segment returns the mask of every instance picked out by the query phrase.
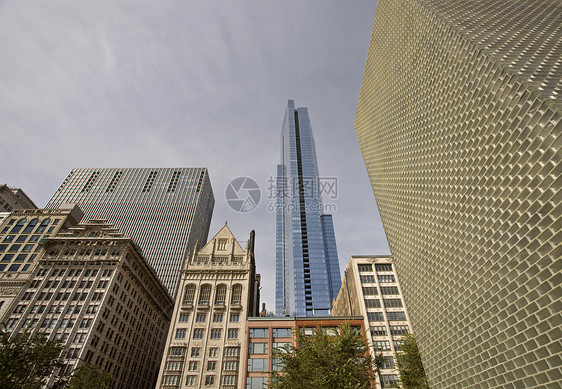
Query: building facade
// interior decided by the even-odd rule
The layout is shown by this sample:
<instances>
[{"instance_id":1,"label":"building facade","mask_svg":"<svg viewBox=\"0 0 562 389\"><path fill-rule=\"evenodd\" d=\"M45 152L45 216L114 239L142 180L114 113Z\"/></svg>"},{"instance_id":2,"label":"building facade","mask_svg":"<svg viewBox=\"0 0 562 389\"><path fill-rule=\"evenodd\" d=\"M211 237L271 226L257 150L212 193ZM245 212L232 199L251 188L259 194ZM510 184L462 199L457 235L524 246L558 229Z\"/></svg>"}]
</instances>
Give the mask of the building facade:
<instances>
[{"instance_id":1,"label":"building facade","mask_svg":"<svg viewBox=\"0 0 562 389\"><path fill-rule=\"evenodd\" d=\"M171 298L143 257L137 246L104 221L89 221L45 240L43 253L30 277L30 283L20 291L5 322L7 330L18 333L27 329L32 334L40 333L50 340L58 339L69 349L62 368L67 373L71 372L83 361L97 365L113 375L112 388L154 388L157 376L173 305Z\"/></svg>"},{"instance_id":2,"label":"building facade","mask_svg":"<svg viewBox=\"0 0 562 389\"><path fill-rule=\"evenodd\" d=\"M15 209L36 209L37 207L33 202L26 194L22 189L18 188L11 188L4 184L0 184L0 212L9 212Z\"/></svg>"},{"instance_id":3,"label":"building facade","mask_svg":"<svg viewBox=\"0 0 562 389\"><path fill-rule=\"evenodd\" d=\"M331 214L324 214L320 192L321 178L318 173L314 141L307 108L295 108L293 100L289 100L282 129L281 144L281 163L277 166L276 195L276 310L277 315L287 314L299 316L329 315L332 299L336 296L341 284L341 280L335 236Z\"/></svg>"},{"instance_id":4,"label":"building facade","mask_svg":"<svg viewBox=\"0 0 562 389\"><path fill-rule=\"evenodd\" d=\"M138 244L149 264L155 269L158 276L171 295L175 298L180 272L185 256L195 245L196 241L203 242L207 240L214 203L214 197L206 168L120 168L92 169L72 169L45 208L54 208L69 202L78 204L85 214L85 219L106 219Z\"/></svg>"},{"instance_id":5,"label":"building facade","mask_svg":"<svg viewBox=\"0 0 562 389\"><path fill-rule=\"evenodd\" d=\"M443 388L556 387L562 383L561 311L560 298L561 219L562 45L562 2L546 0L478 0L461 2L448 0L379 0L356 116L355 128L407 304L431 387Z\"/></svg>"},{"instance_id":6,"label":"building facade","mask_svg":"<svg viewBox=\"0 0 562 389\"><path fill-rule=\"evenodd\" d=\"M389 387L397 383L398 379L395 355L400 349L401 336L413 332L402 296L401 289L391 256L352 256L345 271L342 286L336 299L333 304L332 314L338 316L350 315L355 316L362 316L367 330L366 334L372 357L382 354L384 358L384 366L377 377L377 388Z\"/></svg>"},{"instance_id":7,"label":"building facade","mask_svg":"<svg viewBox=\"0 0 562 389\"><path fill-rule=\"evenodd\" d=\"M318 328L328 332L334 333L339 330L339 326L348 323L365 335L365 327L361 317L352 317L347 315L343 317L249 317L247 325L244 346L242 350L242 359L244 380L239 388L254 389L264 389L268 383L271 371L279 370L283 367L276 362L273 353L275 349L289 344L296 346L296 338L295 329L302 331L306 335L313 335Z\"/></svg>"},{"instance_id":8,"label":"building facade","mask_svg":"<svg viewBox=\"0 0 562 389\"><path fill-rule=\"evenodd\" d=\"M159 376L156 388L214 388L229 389L242 388L241 383L244 377L240 370L243 365L240 361L244 338L247 316L258 315L259 303L259 287L260 277L256 274L254 252L254 231L252 231L245 249L241 247L226 224L202 249L197 247L188 257L181 274L180 291L174 309L173 317L168 334Z\"/></svg>"},{"instance_id":9,"label":"building facade","mask_svg":"<svg viewBox=\"0 0 562 389\"><path fill-rule=\"evenodd\" d=\"M64 204L58 209L23 209L13 210L0 225L0 322L8 311L15 298L28 280L37 263L37 259L41 256L43 249L40 243L46 239L77 225L84 214L77 206L70 204Z\"/></svg>"}]
</instances>

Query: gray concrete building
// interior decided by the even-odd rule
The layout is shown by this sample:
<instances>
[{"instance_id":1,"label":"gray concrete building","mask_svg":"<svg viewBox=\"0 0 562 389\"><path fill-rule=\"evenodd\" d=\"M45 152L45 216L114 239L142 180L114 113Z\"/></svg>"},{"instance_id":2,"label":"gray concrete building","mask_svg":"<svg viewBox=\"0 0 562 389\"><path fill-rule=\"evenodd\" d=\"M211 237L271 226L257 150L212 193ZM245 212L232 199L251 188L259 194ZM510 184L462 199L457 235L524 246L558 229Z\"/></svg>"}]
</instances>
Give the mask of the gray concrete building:
<instances>
[{"instance_id":1,"label":"gray concrete building","mask_svg":"<svg viewBox=\"0 0 562 389\"><path fill-rule=\"evenodd\" d=\"M241 388L244 376L240 359L245 341L245 334L248 316L258 316L260 277L256 272L254 253L254 231L252 231L245 249L242 248L226 224L203 248L196 248L188 257L181 273L180 292L176 301L156 388L211 388L232 389Z\"/></svg>"},{"instance_id":2,"label":"gray concrete building","mask_svg":"<svg viewBox=\"0 0 562 389\"><path fill-rule=\"evenodd\" d=\"M394 261L391 256L352 256L345 271L341 289L333 303L332 316L359 316L363 317L366 335L372 357L382 354L384 359L384 365L376 379L376 389L389 387L398 383L399 376L397 370L395 355L400 349L402 335L412 333L412 329L406 307L403 301L402 292L394 265Z\"/></svg>"},{"instance_id":3,"label":"gray concrete building","mask_svg":"<svg viewBox=\"0 0 562 389\"><path fill-rule=\"evenodd\" d=\"M355 122L356 131L420 349L431 387L441 388L548 388L562 386L562 219L562 151L562 2L550 0L484 0L462 1L440 0L382 0L378 3Z\"/></svg>"},{"instance_id":4,"label":"gray concrete building","mask_svg":"<svg viewBox=\"0 0 562 389\"><path fill-rule=\"evenodd\" d=\"M207 169L201 168L86 168L72 170L47 204L45 208L57 208L60 204L70 202L78 205L85 212L85 219L106 219L138 244L149 264L155 269L158 276L171 295L175 298L181 268L187 253L194 248L196 241L203 242L207 240L214 203L214 197Z\"/></svg>"},{"instance_id":5,"label":"gray concrete building","mask_svg":"<svg viewBox=\"0 0 562 389\"><path fill-rule=\"evenodd\" d=\"M9 187L5 184L0 184L0 212L9 212L15 209L36 209L37 207L33 202L21 188L15 188Z\"/></svg>"},{"instance_id":6,"label":"gray concrete building","mask_svg":"<svg viewBox=\"0 0 562 389\"><path fill-rule=\"evenodd\" d=\"M130 238L125 237L109 224L103 221L91 221L81 224L44 241L44 251L31 275L29 283L20 291L5 319L7 330L16 333L28 330L32 335L41 334L50 340L60 340L68 349L64 362L63 373L68 374L83 362L93 363L113 375L112 388L153 389L155 385L173 305L172 300L150 266L146 263L139 249ZM57 371L46 384L51 385L61 373Z\"/></svg>"}]
</instances>

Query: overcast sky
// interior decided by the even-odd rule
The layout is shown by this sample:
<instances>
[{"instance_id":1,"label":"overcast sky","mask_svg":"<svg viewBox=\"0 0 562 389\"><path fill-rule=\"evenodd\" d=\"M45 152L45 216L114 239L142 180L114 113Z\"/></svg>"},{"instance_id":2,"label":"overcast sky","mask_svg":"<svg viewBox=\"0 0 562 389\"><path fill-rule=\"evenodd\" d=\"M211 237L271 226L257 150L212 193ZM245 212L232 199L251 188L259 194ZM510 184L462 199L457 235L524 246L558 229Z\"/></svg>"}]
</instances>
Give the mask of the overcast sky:
<instances>
[{"instance_id":1,"label":"overcast sky","mask_svg":"<svg viewBox=\"0 0 562 389\"><path fill-rule=\"evenodd\" d=\"M376 0L331 1L323 0L265 0L101 1L66 1L44 2L0 1L0 160L2 168L0 183L21 188L42 208L73 167L208 167L216 201L210 237L228 220L228 225L243 245L255 228L257 268L262 275L262 299L270 310L274 310L275 215L268 210L268 178L274 176L280 156L280 135L287 99L294 99L297 106L308 107L316 143L320 175L338 178L338 197L325 202L335 206L333 216L342 272L352 254L389 254L389 250L353 128L353 124L376 5ZM255 179L262 189L261 202L253 212L235 213L226 203L224 193L229 182L240 175Z\"/></svg>"}]
</instances>

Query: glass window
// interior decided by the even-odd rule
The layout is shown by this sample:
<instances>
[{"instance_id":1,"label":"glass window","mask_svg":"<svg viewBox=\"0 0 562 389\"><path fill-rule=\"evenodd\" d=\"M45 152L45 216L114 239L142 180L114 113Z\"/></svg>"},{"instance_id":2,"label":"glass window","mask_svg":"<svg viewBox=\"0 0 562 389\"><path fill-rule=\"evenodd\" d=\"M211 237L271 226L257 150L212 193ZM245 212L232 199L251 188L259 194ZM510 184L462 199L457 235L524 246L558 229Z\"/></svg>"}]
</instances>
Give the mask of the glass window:
<instances>
[{"instance_id":1,"label":"glass window","mask_svg":"<svg viewBox=\"0 0 562 389\"><path fill-rule=\"evenodd\" d=\"M372 265L370 264L358 264L358 271L361 272L372 272L373 270Z\"/></svg>"},{"instance_id":2,"label":"glass window","mask_svg":"<svg viewBox=\"0 0 562 389\"><path fill-rule=\"evenodd\" d=\"M2 257L2 262L7 262L11 261L14 256L14 254L4 254L3 259Z\"/></svg>"},{"instance_id":3,"label":"glass window","mask_svg":"<svg viewBox=\"0 0 562 389\"><path fill-rule=\"evenodd\" d=\"M251 328L249 331L250 338L266 338L269 336L268 333L268 328Z\"/></svg>"},{"instance_id":4,"label":"glass window","mask_svg":"<svg viewBox=\"0 0 562 389\"><path fill-rule=\"evenodd\" d=\"M18 254L15 260L17 262L24 262L27 256L27 254Z\"/></svg>"},{"instance_id":5,"label":"glass window","mask_svg":"<svg viewBox=\"0 0 562 389\"><path fill-rule=\"evenodd\" d=\"M268 371L268 359L266 358L258 358L254 359L248 359L248 371L251 372L264 372Z\"/></svg>"},{"instance_id":6,"label":"glass window","mask_svg":"<svg viewBox=\"0 0 562 389\"><path fill-rule=\"evenodd\" d=\"M32 244L26 244L25 246L24 244L23 250L24 252L28 252L32 251L34 246L36 245Z\"/></svg>"},{"instance_id":7,"label":"glass window","mask_svg":"<svg viewBox=\"0 0 562 389\"><path fill-rule=\"evenodd\" d=\"M390 308L388 307L392 308L396 307L399 308L403 306L400 298L396 298L396 299L383 299L385 307Z\"/></svg>"},{"instance_id":8,"label":"glass window","mask_svg":"<svg viewBox=\"0 0 562 389\"><path fill-rule=\"evenodd\" d=\"M170 347L169 352L171 357L172 356L184 356L185 354L185 347Z\"/></svg>"},{"instance_id":9,"label":"glass window","mask_svg":"<svg viewBox=\"0 0 562 389\"><path fill-rule=\"evenodd\" d=\"M198 347L194 347L192 348L191 349L191 357L199 357L200 355L200 348Z\"/></svg>"},{"instance_id":10,"label":"glass window","mask_svg":"<svg viewBox=\"0 0 562 389\"><path fill-rule=\"evenodd\" d=\"M222 322L223 320L223 314L214 314L213 317L213 322L218 323L218 322Z\"/></svg>"},{"instance_id":11,"label":"glass window","mask_svg":"<svg viewBox=\"0 0 562 389\"><path fill-rule=\"evenodd\" d=\"M201 286L198 303L201 305L209 305L211 293L211 285L207 284Z\"/></svg>"},{"instance_id":12,"label":"glass window","mask_svg":"<svg viewBox=\"0 0 562 389\"><path fill-rule=\"evenodd\" d=\"M222 329L211 329L211 339L220 339L222 334Z\"/></svg>"},{"instance_id":13,"label":"glass window","mask_svg":"<svg viewBox=\"0 0 562 389\"><path fill-rule=\"evenodd\" d=\"M7 244L0 244L0 252L2 252L6 251L6 250L8 246Z\"/></svg>"},{"instance_id":14,"label":"glass window","mask_svg":"<svg viewBox=\"0 0 562 389\"><path fill-rule=\"evenodd\" d=\"M268 378L266 377L249 377L248 376L247 381L246 389L264 389L266 386L268 382Z\"/></svg>"},{"instance_id":15,"label":"glass window","mask_svg":"<svg viewBox=\"0 0 562 389\"><path fill-rule=\"evenodd\" d=\"M215 376L211 375L207 375L205 378L205 386L210 386L214 385Z\"/></svg>"},{"instance_id":16,"label":"glass window","mask_svg":"<svg viewBox=\"0 0 562 389\"><path fill-rule=\"evenodd\" d=\"M195 293L196 287L194 284L190 284L185 286L183 304L185 305L189 305L193 304Z\"/></svg>"},{"instance_id":17,"label":"glass window","mask_svg":"<svg viewBox=\"0 0 562 389\"><path fill-rule=\"evenodd\" d=\"M21 247L21 244L12 244L8 251L10 252L14 252L18 251Z\"/></svg>"},{"instance_id":18,"label":"glass window","mask_svg":"<svg viewBox=\"0 0 562 389\"><path fill-rule=\"evenodd\" d=\"M393 271L392 270L392 265L390 264L376 264L375 267L377 272Z\"/></svg>"},{"instance_id":19,"label":"glass window","mask_svg":"<svg viewBox=\"0 0 562 389\"><path fill-rule=\"evenodd\" d=\"M232 287L232 289L231 304L235 305L239 305L241 304L242 294L242 285L238 284L237 284Z\"/></svg>"},{"instance_id":20,"label":"glass window","mask_svg":"<svg viewBox=\"0 0 562 389\"><path fill-rule=\"evenodd\" d=\"M189 314L185 313L181 313L179 316L179 322L188 322L189 318Z\"/></svg>"},{"instance_id":21,"label":"glass window","mask_svg":"<svg viewBox=\"0 0 562 389\"><path fill-rule=\"evenodd\" d=\"M196 322L198 323L202 323L206 321L206 314L197 314L196 317Z\"/></svg>"},{"instance_id":22,"label":"glass window","mask_svg":"<svg viewBox=\"0 0 562 389\"><path fill-rule=\"evenodd\" d=\"M196 378L196 376L192 375L188 375L190 376L186 376L186 383L185 381L186 386L195 386Z\"/></svg>"},{"instance_id":23,"label":"glass window","mask_svg":"<svg viewBox=\"0 0 562 389\"><path fill-rule=\"evenodd\" d=\"M186 335L186 329L176 329L175 339L185 339Z\"/></svg>"},{"instance_id":24,"label":"glass window","mask_svg":"<svg viewBox=\"0 0 562 389\"><path fill-rule=\"evenodd\" d=\"M35 233L40 234L38 233L43 233L48 225L49 225L50 221L50 219L48 218L43 220L35 232Z\"/></svg>"},{"instance_id":25,"label":"glass window","mask_svg":"<svg viewBox=\"0 0 562 389\"><path fill-rule=\"evenodd\" d=\"M20 219L15 225L10 232L11 233L19 233L19 232L23 227L27 221L27 219L23 218L25 219Z\"/></svg>"},{"instance_id":26,"label":"glass window","mask_svg":"<svg viewBox=\"0 0 562 389\"><path fill-rule=\"evenodd\" d=\"M18 271L18 270L20 266L19 264L13 264L9 267L8 271L10 272L14 272Z\"/></svg>"},{"instance_id":27,"label":"glass window","mask_svg":"<svg viewBox=\"0 0 562 389\"><path fill-rule=\"evenodd\" d=\"M216 371L216 361L208 361L207 364L207 371Z\"/></svg>"},{"instance_id":28,"label":"glass window","mask_svg":"<svg viewBox=\"0 0 562 389\"><path fill-rule=\"evenodd\" d=\"M383 312L369 312L367 313L368 317L368 320L371 321L384 321L384 317Z\"/></svg>"},{"instance_id":29,"label":"glass window","mask_svg":"<svg viewBox=\"0 0 562 389\"><path fill-rule=\"evenodd\" d=\"M291 337L291 328L276 328L272 329L273 333L273 337L278 337L287 338Z\"/></svg>"},{"instance_id":30,"label":"glass window","mask_svg":"<svg viewBox=\"0 0 562 389\"><path fill-rule=\"evenodd\" d=\"M217 357L218 355L218 348L214 347L213 347L209 349L209 357Z\"/></svg>"},{"instance_id":31,"label":"glass window","mask_svg":"<svg viewBox=\"0 0 562 389\"><path fill-rule=\"evenodd\" d=\"M223 284L221 284L217 286L215 300L215 304L218 305L225 305L227 287Z\"/></svg>"},{"instance_id":32,"label":"glass window","mask_svg":"<svg viewBox=\"0 0 562 389\"><path fill-rule=\"evenodd\" d=\"M374 336L383 336L387 334L386 329L386 327L382 326L373 326L375 327L371 327L371 335Z\"/></svg>"},{"instance_id":33,"label":"glass window","mask_svg":"<svg viewBox=\"0 0 562 389\"><path fill-rule=\"evenodd\" d=\"M249 353L252 354L267 354L268 352L268 344L266 343L250 343L249 346Z\"/></svg>"},{"instance_id":34,"label":"glass window","mask_svg":"<svg viewBox=\"0 0 562 389\"><path fill-rule=\"evenodd\" d=\"M203 339L204 335L204 329L194 329L193 334L193 339Z\"/></svg>"},{"instance_id":35,"label":"glass window","mask_svg":"<svg viewBox=\"0 0 562 389\"><path fill-rule=\"evenodd\" d=\"M239 356L240 354L240 348L238 347L226 347L224 353L225 356Z\"/></svg>"},{"instance_id":36,"label":"glass window","mask_svg":"<svg viewBox=\"0 0 562 389\"><path fill-rule=\"evenodd\" d=\"M228 339L237 339L238 337L238 329L228 329Z\"/></svg>"},{"instance_id":37,"label":"glass window","mask_svg":"<svg viewBox=\"0 0 562 389\"><path fill-rule=\"evenodd\" d=\"M198 362L196 361L190 361L188 364L188 371L195 371L197 370Z\"/></svg>"},{"instance_id":38,"label":"glass window","mask_svg":"<svg viewBox=\"0 0 562 389\"><path fill-rule=\"evenodd\" d=\"M395 282L395 279L393 275L378 275L378 279L379 283L391 283Z\"/></svg>"},{"instance_id":39,"label":"glass window","mask_svg":"<svg viewBox=\"0 0 562 389\"><path fill-rule=\"evenodd\" d=\"M380 300L378 299L364 299L366 308L379 308L381 307Z\"/></svg>"},{"instance_id":40,"label":"glass window","mask_svg":"<svg viewBox=\"0 0 562 389\"><path fill-rule=\"evenodd\" d=\"M360 275L360 279L361 283L373 283L375 282L375 278L374 275Z\"/></svg>"},{"instance_id":41,"label":"glass window","mask_svg":"<svg viewBox=\"0 0 562 389\"><path fill-rule=\"evenodd\" d=\"M230 314L230 321L231 323L235 323L239 322L240 316L239 314Z\"/></svg>"},{"instance_id":42,"label":"glass window","mask_svg":"<svg viewBox=\"0 0 562 389\"><path fill-rule=\"evenodd\" d=\"M23 232L23 233L27 234L31 233L37 224L38 223L38 219L36 218L34 219L33 219L28 223Z\"/></svg>"},{"instance_id":43,"label":"glass window","mask_svg":"<svg viewBox=\"0 0 562 389\"><path fill-rule=\"evenodd\" d=\"M389 321L405 321L406 319L405 312L401 311L398 311L394 312L387 312L387 317Z\"/></svg>"}]
</instances>

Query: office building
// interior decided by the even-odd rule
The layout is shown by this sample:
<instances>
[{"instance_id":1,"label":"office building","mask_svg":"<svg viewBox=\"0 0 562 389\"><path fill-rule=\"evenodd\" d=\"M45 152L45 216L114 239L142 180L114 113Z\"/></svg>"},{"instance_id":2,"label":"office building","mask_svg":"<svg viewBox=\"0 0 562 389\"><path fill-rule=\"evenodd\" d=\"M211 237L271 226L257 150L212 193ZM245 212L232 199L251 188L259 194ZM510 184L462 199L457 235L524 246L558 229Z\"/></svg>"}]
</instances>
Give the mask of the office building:
<instances>
[{"instance_id":1,"label":"office building","mask_svg":"<svg viewBox=\"0 0 562 389\"><path fill-rule=\"evenodd\" d=\"M329 315L332 299L336 296L341 284L338 256L332 218L330 214L324 214L321 196L322 180L318 173L314 141L307 108L295 108L293 100L289 100L282 129L281 144L281 163L277 166L276 199L276 313L300 316Z\"/></svg>"},{"instance_id":2,"label":"office building","mask_svg":"<svg viewBox=\"0 0 562 389\"><path fill-rule=\"evenodd\" d=\"M113 375L112 388L154 388L173 307L173 301L132 240L123 236L113 226L102 221L89 221L45 240L43 253L31 275L30 281L18 295L6 321L7 330L14 332L30 331L31 335L42 334L49 340L58 339L68 348L63 367L65 373L70 373L84 361L97 365ZM47 384L54 382L52 377Z\"/></svg>"},{"instance_id":3,"label":"office building","mask_svg":"<svg viewBox=\"0 0 562 389\"><path fill-rule=\"evenodd\" d=\"M9 213L7 218L0 225L0 321L2 321L5 314L9 309L14 299L28 280L37 263L37 259L42 253L42 247L39 243L44 240L77 225L82 218L83 212L76 206L72 204L64 204L58 209L17 209Z\"/></svg>"},{"instance_id":4,"label":"office building","mask_svg":"<svg viewBox=\"0 0 562 389\"><path fill-rule=\"evenodd\" d=\"M245 249L242 248L226 224L202 249L197 247L188 257L181 273L180 290L175 306L156 388L214 388L229 389L242 388L241 383L244 377L240 370L241 366L240 360L246 326L246 317L258 314L260 278L256 273L254 253L254 230L251 233Z\"/></svg>"},{"instance_id":5,"label":"office building","mask_svg":"<svg viewBox=\"0 0 562 389\"><path fill-rule=\"evenodd\" d=\"M367 329L366 336L372 357L382 354L384 358L384 365L376 379L377 381L376 388L383 388L391 386L398 382L397 368L395 358L396 353L400 350L400 343L402 335L412 333L412 329L406 308L404 304L399 282L391 256L352 256L345 271L342 286L336 299L333 304L332 314L336 316L343 316L350 315L363 317L364 324Z\"/></svg>"},{"instance_id":6,"label":"office building","mask_svg":"<svg viewBox=\"0 0 562 389\"><path fill-rule=\"evenodd\" d=\"M473 388L554 387L562 385L561 255L562 239L561 201L562 63L562 2L546 0L483 0L463 1L441 0L379 0L355 121L357 135L398 273L430 385L437 388Z\"/></svg>"},{"instance_id":7,"label":"office building","mask_svg":"<svg viewBox=\"0 0 562 389\"><path fill-rule=\"evenodd\" d=\"M341 325L349 324L362 334L366 334L362 317L352 317L348 315L343 317L250 317L248 320L242 354L244 380L239 388L254 389L262 389L267 387L271 371L282 370L281 366L274 357L274 349L283 347L288 344L296 346L296 336L293 332L296 328L306 336L313 335L318 328L329 334L336 334Z\"/></svg>"},{"instance_id":8,"label":"office building","mask_svg":"<svg viewBox=\"0 0 562 389\"><path fill-rule=\"evenodd\" d=\"M84 211L86 219L106 219L131 238L141 249L146 260L155 269L158 276L174 299L180 272L186 253L194 248L196 241L206 242L214 204L214 197L206 168L121 168L91 169L73 169L47 204L46 208L56 208L62 203L76 203Z\"/></svg>"},{"instance_id":9,"label":"office building","mask_svg":"<svg viewBox=\"0 0 562 389\"><path fill-rule=\"evenodd\" d=\"M37 207L33 202L26 194L22 189L18 188L11 188L4 184L0 184L0 212L2 213L11 211L15 209L36 209Z\"/></svg>"}]
</instances>

